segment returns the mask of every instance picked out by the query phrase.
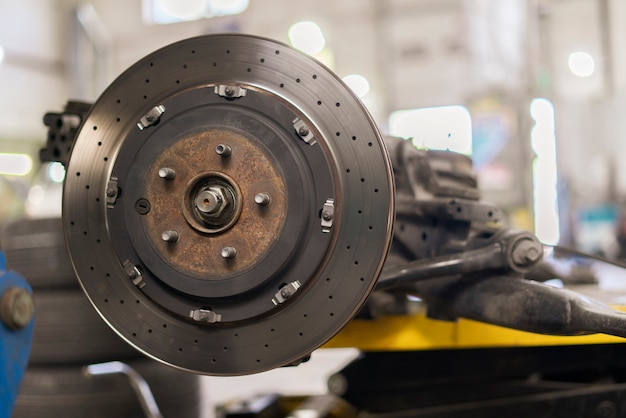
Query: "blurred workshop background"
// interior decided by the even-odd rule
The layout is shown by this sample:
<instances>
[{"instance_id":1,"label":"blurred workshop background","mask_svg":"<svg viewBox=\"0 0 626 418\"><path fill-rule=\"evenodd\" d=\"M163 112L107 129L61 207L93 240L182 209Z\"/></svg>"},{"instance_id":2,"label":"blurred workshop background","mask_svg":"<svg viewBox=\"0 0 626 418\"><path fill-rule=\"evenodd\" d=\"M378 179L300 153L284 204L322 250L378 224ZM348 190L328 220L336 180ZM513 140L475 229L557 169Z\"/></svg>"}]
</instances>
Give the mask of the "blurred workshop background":
<instances>
[{"instance_id":1,"label":"blurred workshop background","mask_svg":"<svg viewBox=\"0 0 626 418\"><path fill-rule=\"evenodd\" d=\"M188 37L214 33L241 32L270 38L290 44L317 58L344 80L361 98L384 133L412 139L417 147L454 150L472 156L484 198L502 209L511 225L533 231L544 243L564 245L611 258L626 258L626 164L626 79L626 1L620 0L119 0L0 0L0 224L19 217L60 216L63 167L57 163L41 165L38 155L46 140L47 129L41 121L45 112L61 110L68 99L93 102L111 81L137 60L160 47ZM211 398L225 398L241 387L241 380L230 378L211 382ZM299 367L302 382L323 381L325 371L314 363ZM322 353L323 363L333 370L347 353L337 356ZM254 375L245 379L267 390L268 380ZM290 370L276 370L272 382L279 385ZM290 380L290 389L297 391L299 387Z\"/></svg>"}]
</instances>

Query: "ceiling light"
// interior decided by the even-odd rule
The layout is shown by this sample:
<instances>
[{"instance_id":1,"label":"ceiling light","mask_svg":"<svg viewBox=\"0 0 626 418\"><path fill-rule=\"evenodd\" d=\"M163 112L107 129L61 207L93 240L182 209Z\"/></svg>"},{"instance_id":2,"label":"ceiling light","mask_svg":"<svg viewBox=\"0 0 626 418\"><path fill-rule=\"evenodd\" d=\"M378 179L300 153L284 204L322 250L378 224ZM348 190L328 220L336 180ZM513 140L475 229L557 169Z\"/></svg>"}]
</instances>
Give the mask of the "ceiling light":
<instances>
[{"instance_id":1,"label":"ceiling light","mask_svg":"<svg viewBox=\"0 0 626 418\"><path fill-rule=\"evenodd\" d=\"M589 54L585 52L579 51L570 54L568 62L570 70L577 76L582 77L588 77L592 75L594 71L595 67L595 63L593 57Z\"/></svg>"},{"instance_id":2,"label":"ceiling light","mask_svg":"<svg viewBox=\"0 0 626 418\"><path fill-rule=\"evenodd\" d=\"M310 55L315 55L324 49L325 43L325 38L319 26L313 22L307 21L303 21L292 25L288 32L289 40L294 47Z\"/></svg>"},{"instance_id":3,"label":"ceiling light","mask_svg":"<svg viewBox=\"0 0 626 418\"><path fill-rule=\"evenodd\" d=\"M346 76L342 79L354 93L360 98L362 98L366 96L370 90L370 85L368 81L364 76L356 74L353 74Z\"/></svg>"},{"instance_id":4,"label":"ceiling light","mask_svg":"<svg viewBox=\"0 0 626 418\"><path fill-rule=\"evenodd\" d=\"M0 174L6 175L21 176L25 176L31 172L33 164L31 157L29 155L25 154L0 153Z\"/></svg>"}]
</instances>

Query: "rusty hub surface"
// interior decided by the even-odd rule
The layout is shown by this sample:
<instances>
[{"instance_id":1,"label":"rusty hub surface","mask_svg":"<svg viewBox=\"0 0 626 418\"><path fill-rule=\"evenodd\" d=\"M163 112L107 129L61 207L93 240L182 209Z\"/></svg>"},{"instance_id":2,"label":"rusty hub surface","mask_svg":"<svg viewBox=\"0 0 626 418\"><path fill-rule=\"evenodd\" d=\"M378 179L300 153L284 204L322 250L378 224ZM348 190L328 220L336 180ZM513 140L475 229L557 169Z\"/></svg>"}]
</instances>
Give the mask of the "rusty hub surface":
<instances>
[{"instance_id":1,"label":"rusty hub surface","mask_svg":"<svg viewBox=\"0 0 626 418\"><path fill-rule=\"evenodd\" d=\"M151 204L151 211L142 218L144 231L160 257L176 269L180 271L203 280L222 280L249 268L265 257L269 249L279 238L286 216L286 188L280 168L257 139L227 127L199 132L179 139L162 153L146 171L144 196ZM233 213L211 226L197 213L196 204L198 193L212 184L230 185L234 192L226 214ZM173 168L177 176L171 180L164 180L157 175L161 167ZM178 231L179 237L175 244L162 240L161 233L169 230ZM254 203L255 195L266 192L271 198L271 204L264 206ZM221 257L221 249L231 246L237 249L237 256L231 259ZM221 144L226 144L233 150L229 157L220 156L214 149Z\"/></svg>"}]
</instances>

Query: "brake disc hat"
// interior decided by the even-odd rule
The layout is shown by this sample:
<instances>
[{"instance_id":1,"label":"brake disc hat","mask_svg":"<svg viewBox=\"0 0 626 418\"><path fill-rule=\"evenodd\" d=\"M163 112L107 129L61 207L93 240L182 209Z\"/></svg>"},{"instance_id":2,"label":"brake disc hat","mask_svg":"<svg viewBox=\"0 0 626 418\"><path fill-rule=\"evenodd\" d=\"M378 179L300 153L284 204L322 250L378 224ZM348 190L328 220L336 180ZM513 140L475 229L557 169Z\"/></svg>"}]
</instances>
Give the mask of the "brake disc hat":
<instances>
[{"instance_id":1,"label":"brake disc hat","mask_svg":"<svg viewBox=\"0 0 626 418\"><path fill-rule=\"evenodd\" d=\"M146 56L117 78L96 101L77 135L68 164L63 197L63 223L69 253L83 289L99 314L116 332L137 349L162 362L192 372L215 375L236 375L254 373L298 362L336 334L360 309L378 278L392 238L394 211L394 189L391 165L381 135L364 106L337 76L317 61L281 43L248 35L211 35L180 41Z\"/></svg>"}]
</instances>

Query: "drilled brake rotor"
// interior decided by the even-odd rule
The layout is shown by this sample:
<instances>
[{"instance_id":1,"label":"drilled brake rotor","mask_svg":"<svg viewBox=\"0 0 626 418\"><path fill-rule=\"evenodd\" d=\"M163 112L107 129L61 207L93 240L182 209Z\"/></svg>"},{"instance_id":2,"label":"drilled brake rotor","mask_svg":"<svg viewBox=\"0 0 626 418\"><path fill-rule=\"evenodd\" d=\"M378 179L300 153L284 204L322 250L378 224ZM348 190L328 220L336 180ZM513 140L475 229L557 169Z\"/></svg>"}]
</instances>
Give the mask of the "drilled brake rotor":
<instances>
[{"instance_id":1,"label":"drilled brake rotor","mask_svg":"<svg viewBox=\"0 0 626 418\"><path fill-rule=\"evenodd\" d=\"M155 359L179 368L205 374L230 375L254 373L297 362L333 336L355 315L372 289L386 256L392 233L394 190L390 163L381 136L364 106L332 72L316 61L280 43L244 35L214 35L185 40L152 53L123 73L98 99L79 132L68 164L63 201L63 219L70 255L85 292L104 320L132 345Z\"/></svg>"}]
</instances>

